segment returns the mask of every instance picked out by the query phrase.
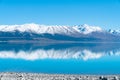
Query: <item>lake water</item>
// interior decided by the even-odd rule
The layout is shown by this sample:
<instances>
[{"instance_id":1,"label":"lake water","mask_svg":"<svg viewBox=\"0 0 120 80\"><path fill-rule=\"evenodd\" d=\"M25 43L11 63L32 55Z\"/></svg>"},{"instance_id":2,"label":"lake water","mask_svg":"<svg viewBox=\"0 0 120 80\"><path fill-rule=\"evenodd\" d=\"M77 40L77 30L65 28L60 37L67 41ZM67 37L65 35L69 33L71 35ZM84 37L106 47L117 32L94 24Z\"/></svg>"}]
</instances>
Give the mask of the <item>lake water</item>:
<instances>
[{"instance_id":1,"label":"lake water","mask_svg":"<svg viewBox=\"0 0 120 80\"><path fill-rule=\"evenodd\" d=\"M88 43L66 44L36 44L38 43L31 44L33 43L29 44L21 43L23 44L13 43L0 43L0 72L26 72L43 73L47 73L66 74L120 74L120 43Z\"/></svg>"}]
</instances>

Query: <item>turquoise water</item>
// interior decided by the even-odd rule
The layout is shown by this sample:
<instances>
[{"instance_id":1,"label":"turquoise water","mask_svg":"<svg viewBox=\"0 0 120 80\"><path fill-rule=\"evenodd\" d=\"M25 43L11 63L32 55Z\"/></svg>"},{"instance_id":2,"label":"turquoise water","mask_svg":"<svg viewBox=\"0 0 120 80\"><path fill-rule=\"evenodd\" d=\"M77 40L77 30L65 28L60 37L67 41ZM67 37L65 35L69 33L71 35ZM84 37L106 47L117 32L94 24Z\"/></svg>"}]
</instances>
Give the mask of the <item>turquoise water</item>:
<instances>
[{"instance_id":1,"label":"turquoise water","mask_svg":"<svg viewBox=\"0 0 120 80\"><path fill-rule=\"evenodd\" d=\"M120 74L120 44L118 43L87 43L81 44L83 43L75 44L33 44L29 44L7 43L0 43L0 72L25 72L44 73L49 73L68 74Z\"/></svg>"}]
</instances>

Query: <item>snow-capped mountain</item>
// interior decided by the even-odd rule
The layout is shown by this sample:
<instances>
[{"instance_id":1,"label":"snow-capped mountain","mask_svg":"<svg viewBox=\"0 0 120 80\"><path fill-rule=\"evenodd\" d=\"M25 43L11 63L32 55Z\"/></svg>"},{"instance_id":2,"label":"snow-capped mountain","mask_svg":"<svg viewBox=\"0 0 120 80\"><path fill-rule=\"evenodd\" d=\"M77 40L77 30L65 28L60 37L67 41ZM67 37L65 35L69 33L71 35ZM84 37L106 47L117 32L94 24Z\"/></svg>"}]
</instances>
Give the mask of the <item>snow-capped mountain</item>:
<instances>
[{"instance_id":1,"label":"snow-capped mountain","mask_svg":"<svg viewBox=\"0 0 120 80\"><path fill-rule=\"evenodd\" d=\"M120 35L120 30L114 30L110 29L107 31L111 33L111 34Z\"/></svg>"},{"instance_id":2,"label":"snow-capped mountain","mask_svg":"<svg viewBox=\"0 0 120 80\"><path fill-rule=\"evenodd\" d=\"M88 34L94 32L102 32L103 31L100 27L96 26L90 26L86 24L83 25L75 26L72 27L80 33L84 34Z\"/></svg>"},{"instance_id":3,"label":"snow-capped mountain","mask_svg":"<svg viewBox=\"0 0 120 80\"><path fill-rule=\"evenodd\" d=\"M55 42L55 40L60 41L116 41L114 40L118 41L120 40L120 36L119 35L115 35L113 31L112 30L106 31L97 26L90 26L86 24L77 26L50 26L34 24L33 23L31 24L15 25L0 25L0 41L9 41L13 40L11 41L20 40L18 41L23 40L32 40L36 41L51 40Z\"/></svg>"},{"instance_id":4,"label":"snow-capped mountain","mask_svg":"<svg viewBox=\"0 0 120 80\"><path fill-rule=\"evenodd\" d=\"M34 23L30 24L18 25L1 25L0 27L0 31L5 32L13 32L17 31L22 32L30 32L38 34L46 34L44 33L53 34L63 34L67 35L74 34L78 33L87 34L98 31L102 31L103 30L99 27L89 26L86 24L78 26L56 26L58 25L54 26L49 26L43 25L33 24Z\"/></svg>"}]
</instances>

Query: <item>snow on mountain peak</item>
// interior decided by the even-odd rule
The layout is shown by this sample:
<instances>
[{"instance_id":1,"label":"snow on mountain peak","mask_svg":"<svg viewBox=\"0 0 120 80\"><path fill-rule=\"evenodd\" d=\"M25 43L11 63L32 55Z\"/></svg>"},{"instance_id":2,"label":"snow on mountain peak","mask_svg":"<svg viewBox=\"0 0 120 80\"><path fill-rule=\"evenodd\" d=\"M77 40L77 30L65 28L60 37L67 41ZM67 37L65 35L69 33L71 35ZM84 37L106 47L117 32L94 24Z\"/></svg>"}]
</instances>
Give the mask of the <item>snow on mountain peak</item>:
<instances>
[{"instance_id":1,"label":"snow on mountain peak","mask_svg":"<svg viewBox=\"0 0 120 80\"><path fill-rule=\"evenodd\" d=\"M100 27L96 26L90 26L86 24L78 26L78 30L80 33L87 34L94 32L101 32L102 30Z\"/></svg>"},{"instance_id":2,"label":"snow on mountain peak","mask_svg":"<svg viewBox=\"0 0 120 80\"><path fill-rule=\"evenodd\" d=\"M116 35L120 34L120 30L115 30L109 29L108 32L112 34L118 34Z\"/></svg>"},{"instance_id":3,"label":"snow on mountain peak","mask_svg":"<svg viewBox=\"0 0 120 80\"><path fill-rule=\"evenodd\" d=\"M16 25L0 25L0 31L7 32L12 32L16 31L25 32L31 32L39 34L45 34L43 33L54 34L64 34L69 35L78 33L87 34L98 31L100 32L103 30L99 27L94 26L90 26L86 24L78 26L56 26L58 25L52 26L40 25L32 23L30 24Z\"/></svg>"}]
</instances>

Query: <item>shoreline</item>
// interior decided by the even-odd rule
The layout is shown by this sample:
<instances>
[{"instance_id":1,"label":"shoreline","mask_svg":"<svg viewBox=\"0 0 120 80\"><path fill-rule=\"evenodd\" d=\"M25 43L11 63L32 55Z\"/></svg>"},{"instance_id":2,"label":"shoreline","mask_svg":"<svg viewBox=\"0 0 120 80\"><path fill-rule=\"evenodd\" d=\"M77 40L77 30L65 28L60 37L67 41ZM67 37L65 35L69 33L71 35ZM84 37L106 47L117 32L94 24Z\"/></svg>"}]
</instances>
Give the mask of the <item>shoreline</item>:
<instances>
[{"instance_id":1,"label":"shoreline","mask_svg":"<svg viewBox=\"0 0 120 80\"><path fill-rule=\"evenodd\" d=\"M0 80L120 80L120 74L116 75L91 75L77 74L51 74L37 73L24 73L10 72L0 72Z\"/></svg>"},{"instance_id":2,"label":"shoreline","mask_svg":"<svg viewBox=\"0 0 120 80\"><path fill-rule=\"evenodd\" d=\"M0 43L120 43L120 41L69 41L65 40L67 41L61 41L63 40L59 41L57 40L49 42L51 40L46 41L42 40L36 40L38 41L34 40L15 40L1 41L0 39Z\"/></svg>"}]
</instances>

